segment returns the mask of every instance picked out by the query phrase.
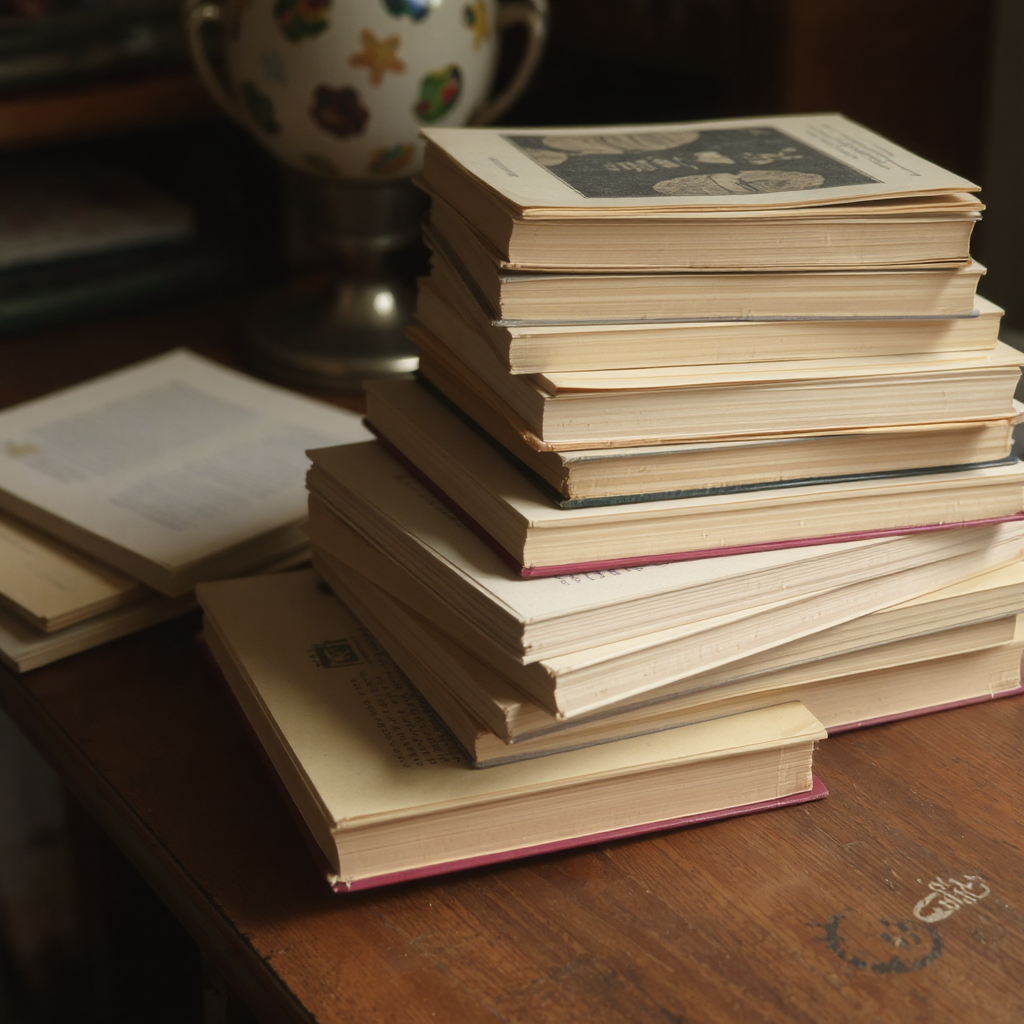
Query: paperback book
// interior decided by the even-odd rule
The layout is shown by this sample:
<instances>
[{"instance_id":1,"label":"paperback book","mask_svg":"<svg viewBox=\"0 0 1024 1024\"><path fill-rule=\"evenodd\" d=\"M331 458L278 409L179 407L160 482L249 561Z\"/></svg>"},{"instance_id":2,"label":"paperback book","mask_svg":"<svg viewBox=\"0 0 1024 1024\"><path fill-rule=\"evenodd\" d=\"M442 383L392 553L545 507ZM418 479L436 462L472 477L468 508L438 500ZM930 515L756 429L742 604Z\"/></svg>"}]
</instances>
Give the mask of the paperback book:
<instances>
[{"instance_id":1,"label":"paperback book","mask_svg":"<svg viewBox=\"0 0 1024 1024\"><path fill-rule=\"evenodd\" d=\"M551 575L805 545L1004 520L1021 514L1024 507L1024 466L1016 462L988 468L918 475L867 477L843 482L826 481L790 487L747 490L645 502L561 509L517 468L495 455L492 446L413 383L403 397L409 408L418 404L430 424L427 444L419 427L401 431L391 448L403 465L525 575ZM330 479L330 495L343 488L347 455L313 452L314 469Z\"/></svg>"},{"instance_id":2,"label":"paperback book","mask_svg":"<svg viewBox=\"0 0 1024 1024\"><path fill-rule=\"evenodd\" d=\"M454 381L456 392L468 391L500 413L506 410L544 445L568 449L751 438L960 422L985 422L1014 416L1014 391L1020 376L1020 352L1001 343L990 353L962 358L928 359L821 360L814 363L773 362L747 367L699 367L653 371L593 371L588 375L511 375L488 350L472 345L461 347L457 336L440 338L415 325L408 333L420 349L420 373L461 406L448 381Z\"/></svg>"},{"instance_id":3,"label":"paperback book","mask_svg":"<svg viewBox=\"0 0 1024 1024\"><path fill-rule=\"evenodd\" d=\"M537 269L631 267L660 266L811 266L869 262L909 266L922 259L966 260L971 229L979 211L976 185L927 161L837 114L824 114L671 124L549 129L423 129L427 143L422 177L427 188L470 220L509 264Z\"/></svg>"},{"instance_id":4,"label":"paperback book","mask_svg":"<svg viewBox=\"0 0 1024 1024\"><path fill-rule=\"evenodd\" d=\"M979 295L969 316L819 318L655 320L601 323L509 323L492 319L471 287L440 257L432 265L430 276L419 279L416 318L432 333L443 338L453 334L464 336L464 343L488 346L510 372L517 374L755 362L813 358L987 351L995 347L1003 310Z\"/></svg>"},{"instance_id":5,"label":"paperback book","mask_svg":"<svg viewBox=\"0 0 1024 1024\"><path fill-rule=\"evenodd\" d=\"M482 418L475 420L422 378L420 384L436 402L425 400L409 381L370 381L366 384L368 425L391 450L407 454L412 465L434 466L447 456L442 430L435 432L438 421L447 422L441 412L453 415L528 478L559 508L577 508L724 494L818 484L969 470L1017 462L1012 450L1014 417L992 423L879 429L856 432L731 441L560 451L537 451L502 418L478 404L469 407Z\"/></svg>"},{"instance_id":6,"label":"paperback book","mask_svg":"<svg viewBox=\"0 0 1024 1024\"><path fill-rule=\"evenodd\" d=\"M305 446L351 442L371 436L355 414L265 383L181 349L0 412L0 510L169 598L187 594L199 580L242 573L304 549L305 497L302 484Z\"/></svg>"},{"instance_id":7,"label":"paperback book","mask_svg":"<svg viewBox=\"0 0 1024 1024\"><path fill-rule=\"evenodd\" d=\"M894 317L971 315L984 266L973 261L948 267L931 266L893 270L868 267L801 270L694 270L667 272L644 268L631 272L571 273L564 270L541 272L506 269L467 224L462 235L450 224L443 235L435 224L424 231L434 259L447 261L453 273L461 276L491 319L500 323L607 322L654 320L725 320L812 317L845 318L859 316Z\"/></svg>"},{"instance_id":8,"label":"paperback book","mask_svg":"<svg viewBox=\"0 0 1024 1024\"><path fill-rule=\"evenodd\" d=\"M926 632L893 637L903 616L886 609L765 653L767 657L746 658L645 694L641 701L619 702L599 711L570 718L558 718L495 669L474 656L411 609L327 555L317 555L317 566L334 591L371 631L443 719L478 766L506 763L623 738L773 704L782 698L801 700L832 732L1020 693L1020 660L1024 639L1016 613L999 615L1003 605L1022 606L1021 577L1017 572L1016 594L1011 603L980 583L972 596L994 598L985 619L965 622L953 587L913 601L939 618Z\"/></svg>"},{"instance_id":9,"label":"paperback book","mask_svg":"<svg viewBox=\"0 0 1024 1024\"><path fill-rule=\"evenodd\" d=\"M358 490L332 489L328 500L322 499L317 470L312 470L309 533L314 550L337 557L402 600L410 600L445 631L478 645L484 657L503 656L525 665L622 641L775 604L792 603L842 587L865 584L857 602L836 600L834 622L902 601L1020 558L1020 522L835 544L526 580L516 573L433 496L372 445L351 447L356 456L346 463L346 474L359 481ZM789 628L808 634L828 625L813 613L808 621L798 610ZM766 638L750 635L747 640L766 649L795 635Z\"/></svg>"}]
</instances>

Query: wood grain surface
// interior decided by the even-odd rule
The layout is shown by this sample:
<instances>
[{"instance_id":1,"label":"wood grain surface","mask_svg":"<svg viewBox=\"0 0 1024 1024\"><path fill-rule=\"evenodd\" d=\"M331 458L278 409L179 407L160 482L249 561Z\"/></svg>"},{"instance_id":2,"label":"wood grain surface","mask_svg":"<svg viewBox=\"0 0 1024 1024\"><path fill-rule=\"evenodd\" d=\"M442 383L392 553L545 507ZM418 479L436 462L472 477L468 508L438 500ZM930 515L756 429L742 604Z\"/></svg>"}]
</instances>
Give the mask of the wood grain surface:
<instances>
[{"instance_id":1,"label":"wood grain surface","mask_svg":"<svg viewBox=\"0 0 1024 1024\"><path fill-rule=\"evenodd\" d=\"M737 1022L1018 1022L1024 1019L1024 881L1022 875L1021 759L1024 699L1013 698L828 739L820 748L816 769L832 792L826 800L775 812L354 895L331 894L195 639L200 621L193 614L19 678L0 670L0 701L56 768L68 786L142 872L262 1021ZM8 404L182 340L212 354L228 352L238 309L208 304L156 321L142 318L0 345L0 404Z\"/></svg>"}]
</instances>

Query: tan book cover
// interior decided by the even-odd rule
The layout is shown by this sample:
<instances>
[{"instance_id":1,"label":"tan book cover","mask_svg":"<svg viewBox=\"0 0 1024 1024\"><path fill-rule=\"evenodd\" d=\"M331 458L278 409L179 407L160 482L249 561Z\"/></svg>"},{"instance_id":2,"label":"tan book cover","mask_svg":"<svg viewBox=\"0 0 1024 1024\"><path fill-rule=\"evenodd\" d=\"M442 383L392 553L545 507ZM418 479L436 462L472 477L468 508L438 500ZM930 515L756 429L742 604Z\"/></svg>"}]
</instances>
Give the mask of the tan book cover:
<instances>
[{"instance_id":1,"label":"tan book cover","mask_svg":"<svg viewBox=\"0 0 1024 1024\"><path fill-rule=\"evenodd\" d=\"M493 408L473 401L463 410L436 388L420 381L432 394L534 479L557 505L567 507L690 497L705 493L756 489L887 473L919 473L929 469L966 469L984 463L1007 462L1012 456L1013 419L985 423L903 427L830 434L556 451L538 451ZM396 417L403 422L407 411L391 397L404 393L396 381L367 382L368 418L374 429L386 438L392 436ZM422 443L429 445L432 439L424 436Z\"/></svg>"},{"instance_id":2,"label":"tan book cover","mask_svg":"<svg viewBox=\"0 0 1024 1024\"><path fill-rule=\"evenodd\" d=\"M927 593L996 567L1015 564L1022 558L1020 532L1015 539L958 554L935 563L868 579L718 616L707 615L692 622L651 631L632 638L610 642L600 639L588 647L557 656L548 656L526 665L489 646L458 613L439 604L431 594L399 570L396 574L353 543L335 557L320 547L314 549L314 563L332 583L338 578L347 589L343 597L360 590L361 577L374 580L394 598L415 608L419 613L557 718L575 718L631 700L650 699L652 694L673 686L679 692L702 688L715 670L725 671L758 658L766 671L779 656L776 650L802 643L811 650L828 651L827 640L812 638L855 622L909 597ZM356 572L355 583L345 583L351 571Z\"/></svg>"},{"instance_id":3,"label":"tan book cover","mask_svg":"<svg viewBox=\"0 0 1024 1024\"><path fill-rule=\"evenodd\" d=\"M501 324L615 322L653 320L717 320L817 318L949 316L972 314L983 266L969 258L941 267L927 263L898 269L868 265L804 267L743 266L681 267L670 271L642 262L631 270L598 268L588 273L578 273L571 264L538 271L505 267L497 252L467 223L458 221L441 229L433 223L424 232L435 263L448 262L481 303L490 319ZM659 245L644 228L643 253Z\"/></svg>"},{"instance_id":4,"label":"tan book cover","mask_svg":"<svg viewBox=\"0 0 1024 1024\"><path fill-rule=\"evenodd\" d=\"M195 610L197 605L193 592L170 598L133 583L133 600L104 609L91 602L83 606L72 600L75 610L71 623L46 631L32 621L21 607L17 613L0 601L0 663L19 673L28 672ZM21 594L29 607L51 607L55 596L63 608L68 602L64 586L69 580L66 565L60 562L61 574L53 579L56 587L29 574L23 577L30 600ZM304 547L281 558L276 558L257 569L263 572L275 572L307 563L309 559L308 547ZM32 573L40 566L33 558ZM89 583L91 592L96 579L90 577ZM46 548L51 549L52 541L45 539Z\"/></svg>"},{"instance_id":5,"label":"tan book cover","mask_svg":"<svg viewBox=\"0 0 1024 1024\"><path fill-rule=\"evenodd\" d=\"M443 341L416 325L408 333L420 348L420 372L445 394L452 390L447 382L454 379L457 392L467 392L497 407L546 446L563 449L627 446L812 434L946 423L982 422L1015 417L1013 394L1021 372L1012 363L960 369L946 368L939 363L926 372L859 377L821 377L807 381L732 382L711 387L551 392L531 377L510 375L487 351L455 351L456 338Z\"/></svg>"},{"instance_id":6,"label":"tan book cover","mask_svg":"<svg viewBox=\"0 0 1024 1024\"><path fill-rule=\"evenodd\" d=\"M825 114L682 124L538 129L428 129L422 183L439 208L445 201L487 238L504 266L547 271L594 272L619 269L745 270L783 268L957 265L969 259L969 238L980 209L975 186L838 115Z\"/></svg>"},{"instance_id":7,"label":"tan book cover","mask_svg":"<svg viewBox=\"0 0 1024 1024\"><path fill-rule=\"evenodd\" d=\"M331 868L330 879L338 888L382 883L658 827L690 817L812 793L811 754L825 730L797 702L650 736L482 771L474 769L420 696L351 613L307 572L199 585L198 596L204 608L210 647L259 742Z\"/></svg>"},{"instance_id":8,"label":"tan book cover","mask_svg":"<svg viewBox=\"0 0 1024 1024\"><path fill-rule=\"evenodd\" d=\"M523 217L543 219L574 216L663 215L667 213L780 211L792 208L883 199L978 191L977 185L922 158L838 114L794 115L673 124L536 129L489 128L485 129L429 128L421 130L428 143L424 177L433 185L435 167L446 164L461 169Z\"/></svg>"}]
</instances>

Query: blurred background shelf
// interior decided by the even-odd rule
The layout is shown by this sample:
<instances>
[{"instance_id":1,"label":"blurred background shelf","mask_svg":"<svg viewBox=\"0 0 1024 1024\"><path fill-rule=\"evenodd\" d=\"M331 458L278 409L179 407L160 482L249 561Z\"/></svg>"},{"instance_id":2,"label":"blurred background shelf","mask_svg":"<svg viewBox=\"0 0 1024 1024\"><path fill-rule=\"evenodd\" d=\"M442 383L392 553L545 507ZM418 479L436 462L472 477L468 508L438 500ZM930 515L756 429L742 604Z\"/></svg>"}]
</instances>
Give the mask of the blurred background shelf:
<instances>
[{"instance_id":1,"label":"blurred background shelf","mask_svg":"<svg viewBox=\"0 0 1024 1024\"><path fill-rule=\"evenodd\" d=\"M196 121L215 116L215 108L197 78L188 70L151 77L0 97L0 150L8 151L46 144L99 137Z\"/></svg>"}]
</instances>

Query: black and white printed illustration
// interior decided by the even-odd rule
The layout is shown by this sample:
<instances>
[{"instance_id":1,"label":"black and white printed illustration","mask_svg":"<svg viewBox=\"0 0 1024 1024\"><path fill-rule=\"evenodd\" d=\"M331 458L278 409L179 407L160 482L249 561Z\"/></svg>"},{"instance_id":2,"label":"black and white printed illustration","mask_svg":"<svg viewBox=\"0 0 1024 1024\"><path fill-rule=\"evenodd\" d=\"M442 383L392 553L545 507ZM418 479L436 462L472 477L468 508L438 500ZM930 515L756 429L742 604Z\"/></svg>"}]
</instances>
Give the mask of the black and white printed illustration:
<instances>
[{"instance_id":1,"label":"black and white printed illustration","mask_svg":"<svg viewBox=\"0 0 1024 1024\"><path fill-rule=\"evenodd\" d=\"M634 133L580 135L576 134L506 135L506 139L585 198L641 198L659 196L718 196L777 193L872 183L877 180L776 129L759 127L743 128L642 130Z\"/></svg>"}]
</instances>

